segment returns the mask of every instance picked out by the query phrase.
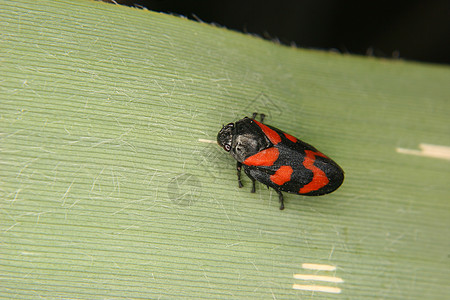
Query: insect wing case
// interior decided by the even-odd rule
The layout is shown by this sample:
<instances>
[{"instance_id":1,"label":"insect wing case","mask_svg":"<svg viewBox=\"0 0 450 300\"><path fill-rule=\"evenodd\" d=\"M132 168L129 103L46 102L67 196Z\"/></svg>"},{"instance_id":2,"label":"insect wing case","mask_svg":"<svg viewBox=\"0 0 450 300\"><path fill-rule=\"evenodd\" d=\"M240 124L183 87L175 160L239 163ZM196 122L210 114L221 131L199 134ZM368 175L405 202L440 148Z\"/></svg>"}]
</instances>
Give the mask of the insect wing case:
<instances>
[{"instance_id":1,"label":"insect wing case","mask_svg":"<svg viewBox=\"0 0 450 300\"><path fill-rule=\"evenodd\" d=\"M337 189L343 182L344 176L343 170L332 160L312 146L276 128L266 125L257 125L254 121L251 125L254 132L258 133L257 128L253 127L265 126L275 131L281 141L274 145L269 142L265 151L260 151L244 160L244 170L247 175L271 187L287 192L311 196L316 196L330 193ZM262 130L258 131L262 134ZM276 156L273 155L274 151Z\"/></svg>"}]
</instances>

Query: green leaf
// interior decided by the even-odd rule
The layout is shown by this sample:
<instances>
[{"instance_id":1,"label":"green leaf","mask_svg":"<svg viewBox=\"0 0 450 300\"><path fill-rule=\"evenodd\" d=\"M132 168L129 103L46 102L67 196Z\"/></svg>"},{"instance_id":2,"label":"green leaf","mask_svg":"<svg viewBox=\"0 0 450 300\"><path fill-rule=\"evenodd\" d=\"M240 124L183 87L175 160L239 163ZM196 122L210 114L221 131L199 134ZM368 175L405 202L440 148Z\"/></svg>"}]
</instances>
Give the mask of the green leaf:
<instances>
[{"instance_id":1,"label":"green leaf","mask_svg":"<svg viewBox=\"0 0 450 300\"><path fill-rule=\"evenodd\" d=\"M169 15L93 1L19 1L0 1L1 40L0 45L0 128L1 132L0 173L0 298L200 298L307 299L311 298L444 299L450 296L449 225L450 71L448 67L290 48L247 35ZM235 161L213 142L221 126L257 111L268 115L266 122L306 141L336 160L346 172L345 184L335 193L318 198L285 194L286 210L278 210L277 194L258 183L256 194L250 193L250 181L244 178L244 189L237 188Z\"/></svg>"}]
</instances>

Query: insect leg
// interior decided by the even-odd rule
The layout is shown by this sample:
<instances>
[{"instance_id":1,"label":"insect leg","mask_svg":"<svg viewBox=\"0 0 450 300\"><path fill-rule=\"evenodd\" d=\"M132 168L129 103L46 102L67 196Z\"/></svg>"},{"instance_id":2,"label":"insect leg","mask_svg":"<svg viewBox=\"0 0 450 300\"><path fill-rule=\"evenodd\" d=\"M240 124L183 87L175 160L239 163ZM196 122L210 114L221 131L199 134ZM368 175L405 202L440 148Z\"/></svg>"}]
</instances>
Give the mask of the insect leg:
<instances>
[{"instance_id":1,"label":"insect leg","mask_svg":"<svg viewBox=\"0 0 450 300\"><path fill-rule=\"evenodd\" d=\"M264 123L265 115L266 114L260 114L260 122L263 123ZM259 114L255 112L252 114L252 119L256 119L256 116Z\"/></svg>"},{"instance_id":2,"label":"insect leg","mask_svg":"<svg viewBox=\"0 0 450 300\"><path fill-rule=\"evenodd\" d=\"M247 167L249 166L244 165L244 170L246 174L252 181L252 187L251 192L254 193L255 193L256 189L256 187L255 189L256 179L250 174L252 167Z\"/></svg>"},{"instance_id":3,"label":"insect leg","mask_svg":"<svg viewBox=\"0 0 450 300\"><path fill-rule=\"evenodd\" d=\"M256 189L255 188L255 184L256 180L254 178L250 177L250 178L252 181L252 188L251 193L255 193Z\"/></svg>"},{"instance_id":4,"label":"insect leg","mask_svg":"<svg viewBox=\"0 0 450 300\"><path fill-rule=\"evenodd\" d=\"M238 183L239 188L242 188L243 186L241 179L241 173L242 163L238 162L237 161L237 165L236 167L237 171Z\"/></svg>"},{"instance_id":5,"label":"insect leg","mask_svg":"<svg viewBox=\"0 0 450 300\"><path fill-rule=\"evenodd\" d=\"M280 190L276 189L275 190L278 194L279 196L280 210L283 210L284 208L284 201L283 196Z\"/></svg>"}]
</instances>

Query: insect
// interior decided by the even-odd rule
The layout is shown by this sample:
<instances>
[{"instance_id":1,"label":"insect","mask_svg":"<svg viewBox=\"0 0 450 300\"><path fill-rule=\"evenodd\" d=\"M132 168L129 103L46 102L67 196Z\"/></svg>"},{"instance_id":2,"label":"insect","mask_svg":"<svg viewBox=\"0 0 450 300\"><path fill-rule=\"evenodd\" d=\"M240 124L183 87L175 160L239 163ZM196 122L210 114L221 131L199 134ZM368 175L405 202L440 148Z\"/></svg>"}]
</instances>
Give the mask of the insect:
<instances>
[{"instance_id":1,"label":"insect","mask_svg":"<svg viewBox=\"0 0 450 300\"><path fill-rule=\"evenodd\" d=\"M331 193L342 185L344 178L344 172L338 164L312 146L274 127L264 124L265 115L260 113L260 121L256 120L257 112L250 118L246 117L234 123L230 123L222 127L217 136L217 142L224 150L230 153L233 158L237 160L237 174L239 188L243 187L241 179L241 168L253 182L251 192L255 193L255 182L258 181L274 189L279 194L280 210L284 210L284 203L282 191L307 196L317 196Z\"/></svg>"}]
</instances>

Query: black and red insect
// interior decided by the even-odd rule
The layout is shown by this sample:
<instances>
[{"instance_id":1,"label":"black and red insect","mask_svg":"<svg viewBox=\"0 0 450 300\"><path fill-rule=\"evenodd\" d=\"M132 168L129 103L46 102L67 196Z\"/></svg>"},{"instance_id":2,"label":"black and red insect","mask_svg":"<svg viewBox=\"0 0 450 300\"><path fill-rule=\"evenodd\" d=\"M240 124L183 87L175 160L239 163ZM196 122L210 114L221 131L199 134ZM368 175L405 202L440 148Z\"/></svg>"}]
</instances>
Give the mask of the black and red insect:
<instances>
[{"instance_id":1,"label":"black and red insect","mask_svg":"<svg viewBox=\"0 0 450 300\"><path fill-rule=\"evenodd\" d=\"M331 193L342 185L344 178L344 172L338 164L312 146L276 128L264 124L264 114L260 114L260 122L255 120L257 114L255 112L251 118L246 117L234 123L230 123L223 127L218 134L217 141L220 146L237 160L237 173L239 187L242 187L241 174L242 166L244 171L252 181L252 193L255 193L255 181L258 181L274 189L279 194L280 210L284 209L284 204L282 191L307 196L317 196Z\"/></svg>"}]
</instances>

